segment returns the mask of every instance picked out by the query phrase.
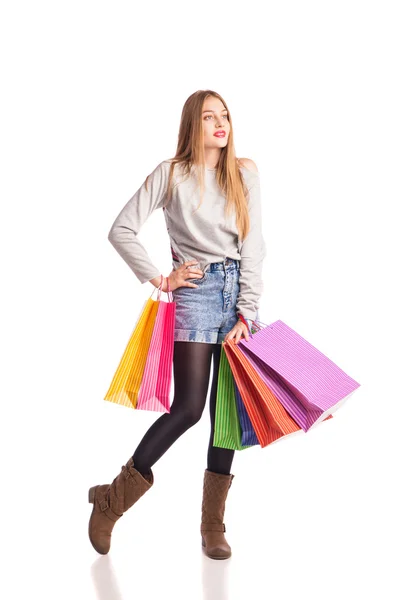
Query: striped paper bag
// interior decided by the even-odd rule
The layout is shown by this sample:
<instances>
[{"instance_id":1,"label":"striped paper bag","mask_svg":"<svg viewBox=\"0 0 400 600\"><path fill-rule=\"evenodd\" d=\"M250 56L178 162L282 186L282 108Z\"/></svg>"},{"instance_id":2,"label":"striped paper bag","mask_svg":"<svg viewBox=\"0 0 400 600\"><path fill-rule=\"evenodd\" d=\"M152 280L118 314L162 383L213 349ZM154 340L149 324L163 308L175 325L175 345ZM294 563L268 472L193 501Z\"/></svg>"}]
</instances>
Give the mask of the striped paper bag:
<instances>
[{"instance_id":1,"label":"striped paper bag","mask_svg":"<svg viewBox=\"0 0 400 600\"><path fill-rule=\"evenodd\" d=\"M236 403L240 426L242 434L241 441L242 444L248 446L258 445L259 443L255 432L250 419L248 415L237 385L233 378Z\"/></svg>"},{"instance_id":2,"label":"striped paper bag","mask_svg":"<svg viewBox=\"0 0 400 600\"><path fill-rule=\"evenodd\" d=\"M239 345L231 339L221 344L228 360L242 399L258 440L262 448L290 434L298 433L302 431L261 378L257 372L238 347Z\"/></svg>"},{"instance_id":3,"label":"striped paper bag","mask_svg":"<svg viewBox=\"0 0 400 600\"><path fill-rule=\"evenodd\" d=\"M146 302L133 331L121 359L104 399L105 400L131 408L135 408L140 387L145 367L148 352L156 319L159 303L150 297Z\"/></svg>"},{"instance_id":4,"label":"striped paper bag","mask_svg":"<svg viewBox=\"0 0 400 600\"><path fill-rule=\"evenodd\" d=\"M304 431L308 431L311 427L324 420L331 418L333 413L345 402L360 385L331 360L282 321L278 320L270 325L265 326L250 336L249 340L241 339L238 345L239 350L246 358L292 417Z\"/></svg>"},{"instance_id":5,"label":"striped paper bag","mask_svg":"<svg viewBox=\"0 0 400 600\"><path fill-rule=\"evenodd\" d=\"M228 361L224 352L221 352L219 366L215 417L213 445L222 448L237 450L242 450L251 446L243 445L241 441L242 435L235 399L234 382L231 370Z\"/></svg>"},{"instance_id":6,"label":"striped paper bag","mask_svg":"<svg viewBox=\"0 0 400 600\"><path fill-rule=\"evenodd\" d=\"M167 280L168 284L168 297L169 301L165 302L158 299L158 309L146 363L137 402L136 409L170 413L170 390L172 378L175 318L176 303L172 299L172 295L169 289L169 280Z\"/></svg>"}]
</instances>

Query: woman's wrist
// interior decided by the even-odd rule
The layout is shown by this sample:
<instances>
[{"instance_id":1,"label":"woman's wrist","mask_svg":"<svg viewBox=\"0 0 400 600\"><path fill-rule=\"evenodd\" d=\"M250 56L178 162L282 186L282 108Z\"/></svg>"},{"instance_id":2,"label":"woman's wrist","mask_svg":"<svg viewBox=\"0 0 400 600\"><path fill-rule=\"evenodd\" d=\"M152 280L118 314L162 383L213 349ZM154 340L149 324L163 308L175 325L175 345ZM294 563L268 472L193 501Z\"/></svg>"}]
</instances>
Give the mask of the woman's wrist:
<instances>
[{"instance_id":1,"label":"woman's wrist","mask_svg":"<svg viewBox=\"0 0 400 600\"><path fill-rule=\"evenodd\" d=\"M238 320L242 323L247 326L248 330L252 333L253 324L253 320L252 319L244 318L239 312L238 315Z\"/></svg>"},{"instance_id":2,"label":"woman's wrist","mask_svg":"<svg viewBox=\"0 0 400 600\"><path fill-rule=\"evenodd\" d=\"M163 288L165 287L166 289L166 279L164 276L160 275L150 280L151 283L157 288L159 287L161 283L161 279L163 279ZM164 289L161 290L164 291Z\"/></svg>"},{"instance_id":3,"label":"woman's wrist","mask_svg":"<svg viewBox=\"0 0 400 600\"><path fill-rule=\"evenodd\" d=\"M243 324L248 326L249 329L251 329L252 323L253 322L249 319L244 318L242 314L238 313L237 316L238 316L238 320L243 323Z\"/></svg>"},{"instance_id":4,"label":"woman's wrist","mask_svg":"<svg viewBox=\"0 0 400 600\"><path fill-rule=\"evenodd\" d=\"M150 280L149 281L157 288L159 288L162 280L162 286L161 291L166 292L171 290L170 278L167 276L163 276L161 273L161 275Z\"/></svg>"}]
</instances>

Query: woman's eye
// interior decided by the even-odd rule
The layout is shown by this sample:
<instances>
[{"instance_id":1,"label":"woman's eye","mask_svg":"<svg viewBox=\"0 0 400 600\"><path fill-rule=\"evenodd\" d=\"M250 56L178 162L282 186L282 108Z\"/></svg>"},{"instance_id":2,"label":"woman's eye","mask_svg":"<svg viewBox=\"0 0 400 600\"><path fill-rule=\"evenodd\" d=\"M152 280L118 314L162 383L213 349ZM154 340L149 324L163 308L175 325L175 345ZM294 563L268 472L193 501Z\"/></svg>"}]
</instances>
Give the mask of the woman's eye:
<instances>
[{"instance_id":1,"label":"woman's eye","mask_svg":"<svg viewBox=\"0 0 400 600\"><path fill-rule=\"evenodd\" d=\"M211 115L207 115L205 118L205 119L212 118L214 117ZM226 115L222 115L223 117L228 118L228 117L227 113Z\"/></svg>"}]
</instances>

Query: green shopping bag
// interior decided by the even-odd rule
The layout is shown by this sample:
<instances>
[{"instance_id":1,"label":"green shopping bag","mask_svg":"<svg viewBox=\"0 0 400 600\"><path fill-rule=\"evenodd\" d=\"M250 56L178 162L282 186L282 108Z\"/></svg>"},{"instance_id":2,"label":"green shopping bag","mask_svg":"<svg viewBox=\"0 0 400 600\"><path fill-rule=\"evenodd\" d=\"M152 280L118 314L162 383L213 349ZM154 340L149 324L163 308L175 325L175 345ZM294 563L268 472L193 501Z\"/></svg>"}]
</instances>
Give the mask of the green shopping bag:
<instances>
[{"instance_id":1,"label":"green shopping bag","mask_svg":"<svg viewBox=\"0 0 400 600\"><path fill-rule=\"evenodd\" d=\"M222 348L220 359L218 378L214 432L213 445L219 447L235 450L242 450L253 446L243 446L241 443L242 435L235 397L234 382L233 376L226 354Z\"/></svg>"}]
</instances>

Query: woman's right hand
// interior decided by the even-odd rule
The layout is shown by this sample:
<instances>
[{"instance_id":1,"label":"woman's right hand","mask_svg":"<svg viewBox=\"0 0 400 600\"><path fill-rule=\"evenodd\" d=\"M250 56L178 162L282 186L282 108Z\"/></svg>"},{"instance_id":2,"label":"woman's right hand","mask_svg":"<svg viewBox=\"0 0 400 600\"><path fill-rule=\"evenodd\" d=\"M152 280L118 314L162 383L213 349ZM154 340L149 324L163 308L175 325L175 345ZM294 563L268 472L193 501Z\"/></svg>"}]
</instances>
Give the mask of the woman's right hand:
<instances>
[{"instance_id":1,"label":"woman's right hand","mask_svg":"<svg viewBox=\"0 0 400 600\"><path fill-rule=\"evenodd\" d=\"M201 269L193 267L199 262L193 259L192 261L187 261L181 265L177 269L173 269L168 276L170 291L172 291L180 287L186 287L197 288L198 285L190 282L190 279L196 279L203 277L204 273ZM166 277L164 277L162 291L167 292L167 284ZM158 283L158 287L161 283Z\"/></svg>"}]
</instances>

